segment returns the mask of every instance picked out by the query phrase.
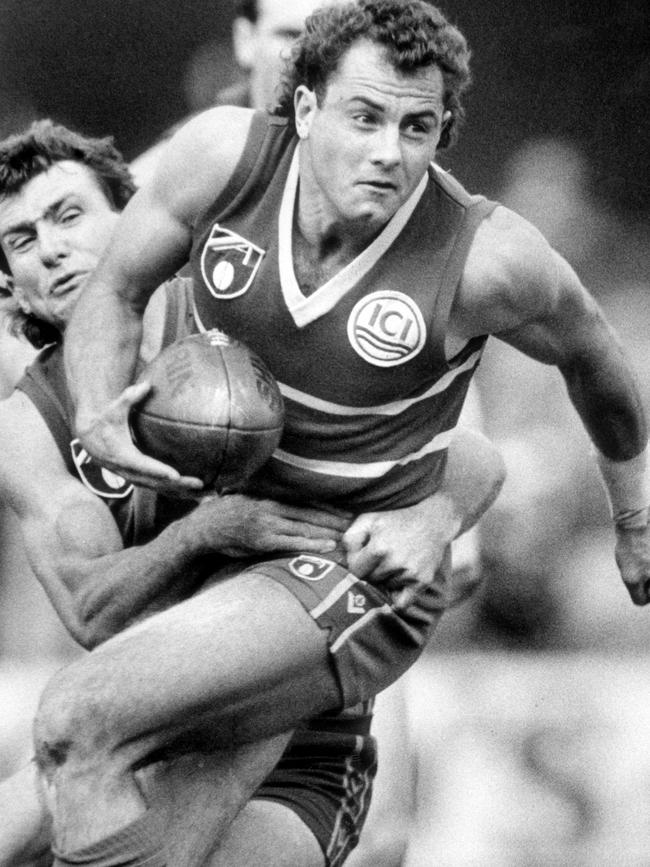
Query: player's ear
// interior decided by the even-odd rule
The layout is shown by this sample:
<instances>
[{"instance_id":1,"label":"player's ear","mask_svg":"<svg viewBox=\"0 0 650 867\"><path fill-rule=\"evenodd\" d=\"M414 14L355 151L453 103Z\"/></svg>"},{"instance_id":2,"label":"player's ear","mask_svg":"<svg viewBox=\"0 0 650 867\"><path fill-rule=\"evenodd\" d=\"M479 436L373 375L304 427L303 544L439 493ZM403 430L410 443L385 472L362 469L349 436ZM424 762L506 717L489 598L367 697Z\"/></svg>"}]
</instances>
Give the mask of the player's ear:
<instances>
[{"instance_id":1,"label":"player's ear","mask_svg":"<svg viewBox=\"0 0 650 867\"><path fill-rule=\"evenodd\" d=\"M298 136L302 139L308 138L310 128L315 109L317 106L317 100L315 92L311 90L304 85L300 85L296 90L294 96L294 105L296 129Z\"/></svg>"},{"instance_id":2,"label":"player's ear","mask_svg":"<svg viewBox=\"0 0 650 867\"><path fill-rule=\"evenodd\" d=\"M237 63L243 70L248 71L253 68L256 48L255 24L247 18L243 16L235 17L232 28L233 49Z\"/></svg>"}]
</instances>

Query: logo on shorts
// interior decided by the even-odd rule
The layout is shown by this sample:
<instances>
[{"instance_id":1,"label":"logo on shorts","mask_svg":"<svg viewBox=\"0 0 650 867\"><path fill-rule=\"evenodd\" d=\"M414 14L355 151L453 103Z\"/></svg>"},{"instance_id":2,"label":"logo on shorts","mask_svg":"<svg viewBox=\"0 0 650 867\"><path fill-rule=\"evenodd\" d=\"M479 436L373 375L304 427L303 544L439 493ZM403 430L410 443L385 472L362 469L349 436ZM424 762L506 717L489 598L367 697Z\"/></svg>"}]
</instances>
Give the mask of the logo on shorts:
<instances>
[{"instance_id":1,"label":"logo on shorts","mask_svg":"<svg viewBox=\"0 0 650 867\"><path fill-rule=\"evenodd\" d=\"M299 578L310 581L319 581L335 567L337 563L312 555L300 555L289 562L288 566L293 575Z\"/></svg>"},{"instance_id":2,"label":"logo on shorts","mask_svg":"<svg viewBox=\"0 0 650 867\"><path fill-rule=\"evenodd\" d=\"M363 594L355 593L348 591L347 598L347 609L348 613L358 614L362 614L366 612L367 599Z\"/></svg>"},{"instance_id":3,"label":"logo on shorts","mask_svg":"<svg viewBox=\"0 0 650 867\"><path fill-rule=\"evenodd\" d=\"M81 444L79 439L74 439L70 443L73 460L79 476L83 484L93 493L105 499L118 499L128 497L133 490L133 485L117 474L103 467L93 458L89 454Z\"/></svg>"},{"instance_id":4,"label":"logo on shorts","mask_svg":"<svg viewBox=\"0 0 650 867\"><path fill-rule=\"evenodd\" d=\"M375 292L361 299L352 310L348 322L348 338L355 351L365 360L376 366L389 367L407 362L420 352L426 340L426 328L422 314L418 306L409 296L397 291L386 290Z\"/></svg>"},{"instance_id":5,"label":"logo on shorts","mask_svg":"<svg viewBox=\"0 0 650 867\"><path fill-rule=\"evenodd\" d=\"M245 293L252 283L258 270L265 251L236 233L222 227L217 223L213 227L203 249L200 262L202 275L206 285L213 296L219 299L232 299Z\"/></svg>"}]
</instances>

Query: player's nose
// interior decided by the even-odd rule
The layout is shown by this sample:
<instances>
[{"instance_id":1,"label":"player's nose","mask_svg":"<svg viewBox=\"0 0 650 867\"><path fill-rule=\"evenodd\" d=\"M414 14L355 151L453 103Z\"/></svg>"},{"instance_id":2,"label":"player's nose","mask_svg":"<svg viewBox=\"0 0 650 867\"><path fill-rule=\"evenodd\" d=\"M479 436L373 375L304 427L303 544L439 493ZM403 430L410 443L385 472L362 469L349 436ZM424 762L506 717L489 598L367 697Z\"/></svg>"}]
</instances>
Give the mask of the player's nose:
<instances>
[{"instance_id":1,"label":"player's nose","mask_svg":"<svg viewBox=\"0 0 650 867\"><path fill-rule=\"evenodd\" d=\"M67 241L62 232L54 227L47 227L43 226L39 228L38 237L39 253L42 263L47 267L55 267L67 254L69 249Z\"/></svg>"},{"instance_id":2,"label":"player's nose","mask_svg":"<svg viewBox=\"0 0 650 867\"><path fill-rule=\"evenodd\" d=\"M372 161L387 167L393 167L399 164L402 158L399 126L391 124L385 124L378 129L373 137L371 152L370 153Z\"/></svg>"}]
</instances>

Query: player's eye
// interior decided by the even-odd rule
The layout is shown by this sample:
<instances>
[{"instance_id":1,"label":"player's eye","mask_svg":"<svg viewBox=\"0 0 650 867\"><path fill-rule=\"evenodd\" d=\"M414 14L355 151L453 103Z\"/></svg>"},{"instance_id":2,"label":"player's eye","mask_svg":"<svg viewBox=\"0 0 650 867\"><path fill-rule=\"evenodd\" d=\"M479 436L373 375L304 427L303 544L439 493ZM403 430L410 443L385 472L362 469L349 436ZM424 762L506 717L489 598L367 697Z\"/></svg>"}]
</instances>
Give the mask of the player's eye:
<instances>
[{"instance_id":1,"label":"player's eye","mask_svg":"<svg viewBox=\"0 0 650 867\"><path fill-rule=\"evenodd\" d=\"M33 241L34 237L33 235L25 234L11 236L5 240L6 245L11 251L20 252L27 250Z\"/></svg>"},{"instance_id":2,"label":"player's eye","mask_svg":"<svg viewBox=\"0 0 650 867\"><path fill-rule=\"evenodd\" d=\"M430 132L430 125L421 121L411 121L405 125L404 129L407 135L410 135L414 137L422 137L428 135Z\"/></svg>"},{"instance_id":3,"label":"player's eye","mask_svg":"<svg viewBox=\"0 0 650 867\"><path fill-rule=\"evenodd\" d=\"M354 120L360 127L366 127L373 126L376 121L374 116L368 112L358 112L353 115Z\"/></svg>"},{"instance_id":4,"label":"player's eye","mask_svg":"<svg viewBox=\"0 0 650 867\"><path fill-rule=\"evenodd\" d=\"M61 212L59 216L59 221L65 224L70 223L74 221L79 217L82 212L79 208L73 207L75 208L68 208Z\"/></svg>"}]
</instances>

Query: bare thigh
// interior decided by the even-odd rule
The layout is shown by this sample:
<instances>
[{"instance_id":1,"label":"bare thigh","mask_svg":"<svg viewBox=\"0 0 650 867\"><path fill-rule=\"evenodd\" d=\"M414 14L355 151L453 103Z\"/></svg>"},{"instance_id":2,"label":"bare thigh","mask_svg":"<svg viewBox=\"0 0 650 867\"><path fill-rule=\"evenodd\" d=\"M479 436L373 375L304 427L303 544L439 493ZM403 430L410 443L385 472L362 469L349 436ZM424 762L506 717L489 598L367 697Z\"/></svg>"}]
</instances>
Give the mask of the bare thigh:
<instances>
[{"instance_id":1,"label":"bare thigh","mask_svg":"<svg viewBox=\"0 0 650 867\"><path fill-rule=\"evenodd\" d=\"M292 810L278 803L270 801L253 800L247 804L231 825L217 850L205 863L204 867L324 867L324 856L313 833Z\"/></svg>"},{"instance_id":2,"label":"bare thigh","mask_svg":"<svg viewBox=\"0 0 650 867\"><path fill-rule=\"evenodd\" d=\"M156 750L194 751L196 746L207 751L259 740L288 730L303 718L340 705L339 688L330 663L327 637L288 590L266 576L248 573L220 582L204 592L121 633L55 676L46 690L36 734L45 742L82 742L114 756L123 747L129 763L135 766L149 755L158 758Z\"/></svg>"}]
</instances>

